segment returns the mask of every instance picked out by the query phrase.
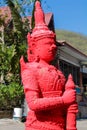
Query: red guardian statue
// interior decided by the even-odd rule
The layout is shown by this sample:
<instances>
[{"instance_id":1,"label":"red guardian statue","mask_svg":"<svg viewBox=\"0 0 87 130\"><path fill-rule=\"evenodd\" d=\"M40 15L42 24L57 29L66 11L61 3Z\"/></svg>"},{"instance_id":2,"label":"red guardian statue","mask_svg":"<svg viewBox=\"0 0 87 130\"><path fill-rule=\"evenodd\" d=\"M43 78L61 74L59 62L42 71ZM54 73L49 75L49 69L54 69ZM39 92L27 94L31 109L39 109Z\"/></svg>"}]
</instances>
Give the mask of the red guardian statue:
<instances>
[{"instance_id":1,"label":"red guardian statue","mask_svg":"<svg viewBox=\"0 0 87 130\"><path fill-rule=\"evenodd\" d=\"M57 48L55 42L56 44L56 37L54 32L50 31L45 23L44 17L44 13L43 12L39 1L36 1L35 6L35 26L31 34L28 33L27 37L28 41L28 52L27 50L28 57L28 61L30 62L25 63L22 56L21 60L20 58L21 70L21 74L22 82L24 87L25 97L30 110L28 113L27 118L25 125L26 125L26 129L24 130L77 130L76 125L76 114L78 110L77 104L76 101L76 97L75 86L71 75L69 75L69 77L67 81L66 81L64 76L61 71L58 70L58 69L51 65L51 61L53 60L56 53Z\"/></svg>"}]
</instances>

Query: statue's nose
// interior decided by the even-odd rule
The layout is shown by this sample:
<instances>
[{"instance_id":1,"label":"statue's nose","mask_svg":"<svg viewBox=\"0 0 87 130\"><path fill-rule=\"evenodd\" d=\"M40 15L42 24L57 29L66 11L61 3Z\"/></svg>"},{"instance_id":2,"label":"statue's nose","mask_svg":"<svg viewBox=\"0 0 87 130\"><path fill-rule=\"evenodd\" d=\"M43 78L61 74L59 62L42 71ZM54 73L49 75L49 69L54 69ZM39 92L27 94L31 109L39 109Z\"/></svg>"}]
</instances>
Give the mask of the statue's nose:
<instances>
[{"instance_id":1,"label":"statue's nose","mask_svg":"<svg viewBox=\"0 0 87 130\"><path fill-rule=\"evenodd\" d=\"M56 51L57 47L54 43L51 47L53 48L51 49L55 49Z\"/></svg>"}]
</instances>

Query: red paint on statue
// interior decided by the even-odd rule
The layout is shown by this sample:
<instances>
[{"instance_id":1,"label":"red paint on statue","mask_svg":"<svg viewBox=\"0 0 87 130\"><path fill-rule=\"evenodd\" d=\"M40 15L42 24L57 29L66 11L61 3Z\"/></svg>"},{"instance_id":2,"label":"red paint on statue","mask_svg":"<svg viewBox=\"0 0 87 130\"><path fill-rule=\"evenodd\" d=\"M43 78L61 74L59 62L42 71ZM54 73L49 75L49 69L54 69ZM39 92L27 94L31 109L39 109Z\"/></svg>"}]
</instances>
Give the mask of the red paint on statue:
<instances>
[{"instance_id":1,"label":"red paint on statue","mask_svg":"<svg viewBox=\"0 0 87 130\"><path fill-rule=\"evenodd\" d=\"M28 56L28 61L30 62L26 63L24 61L22 57L20 61L21 67L21 73L22 81L24 86L24 90L27 103L30 109L30 110L27 116L26 126L26 130L76 130L76 119L75 119L77 111L77 106L75 101L76 99L76 95L75 91L73 87L74 82L70 77L67 82L66 84L65 78L61 71L57 70L54 66L50 65L50 63L54 58L56 51L56 46L55 42L56 36L55 38L55 33L49 30L45 23L44 16L44 14L41 7L39 2L37 1L35 5L35 26L33 30L32 34L28 34L27 38L28 40L28 52L27 50ZM72 120L73 118L73 124L72 122L71 118Z\"/></svg>"},{"instance_id":2,"label":"red paint on statue","mask_svg":"<svg viewBox=\"0 0 87 130\"><path fill-rule=\"evenodd\" d=\"M67 123L66 127L67 125L67 130L73 130L71 129L76 130L76 115L78 111L78 107L76 101L72 104L73 105L68 106L67 111L67 120L66 118L67 122L66 120ZM71 91L71 90L75 89L75 85L73 81L73 79L71 73L68 77L68 79L66 83L65 88L67 91Z\"/></svg>"}]
</instances>

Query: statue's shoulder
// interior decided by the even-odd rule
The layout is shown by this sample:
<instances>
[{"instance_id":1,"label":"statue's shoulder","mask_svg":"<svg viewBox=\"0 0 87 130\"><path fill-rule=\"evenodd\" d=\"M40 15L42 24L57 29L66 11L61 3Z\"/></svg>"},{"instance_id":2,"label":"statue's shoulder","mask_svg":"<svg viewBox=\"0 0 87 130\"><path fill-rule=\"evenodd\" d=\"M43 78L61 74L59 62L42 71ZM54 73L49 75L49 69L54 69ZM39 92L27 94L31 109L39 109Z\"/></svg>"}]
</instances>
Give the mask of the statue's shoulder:
<instances>
[{"instance_id":1,"label":"statue's shoulder","mask_svg":"<svg viewBox=\"0 0 87 130\"><path fill-rule=\"evenodd\" d=\"M38 65L38 63L36 62L25 62L23 58L23 56L20 60L21 72L22 73L25 71L35 71L37 69Z\"/></svg>"},{"instance_id":2,"label":"statue's shoulder","mask_svg":"<svg viewBox=\"0 0 87 130\"><path fill-rule=\"evenodd\" d=\"M58 69L57 71L60 76L64 76L63 72L62 71Z\"/></svg>"},{"instance_id":3,"label":"statue's shoulder","mask_svg":"<svg viewBox=\"0 0 87 130\"><path fill-rule=\"evenodd\" d=\"M38 75L39 65L37 62L31 62L29 63L30 62L26 63L25 67L25 71L32 74L37 75Z\"/></svg>"},{"instance_id":4,"label":"statue's shoulder","mask_svg":"<svg viewBox=\"0 0 87 130\"><path fill-rule=\"evenodd\" d=\"M29 63L30 62L26 63L26 68L29 69L33 70L38 68L39 66L40 65L36 62L31 62Z\"/></svg>"}]
</instances>

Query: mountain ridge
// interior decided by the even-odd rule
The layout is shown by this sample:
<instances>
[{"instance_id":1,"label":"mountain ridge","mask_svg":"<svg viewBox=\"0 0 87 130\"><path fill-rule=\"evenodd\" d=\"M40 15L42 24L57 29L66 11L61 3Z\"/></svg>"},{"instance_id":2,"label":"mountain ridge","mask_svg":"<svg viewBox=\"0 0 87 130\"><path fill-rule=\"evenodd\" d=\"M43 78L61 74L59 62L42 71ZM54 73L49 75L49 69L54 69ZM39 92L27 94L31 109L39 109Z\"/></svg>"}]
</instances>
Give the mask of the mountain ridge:
<instances>
[{"instance_id":1,"label":"mountain ridge","mask_svg":"<svg viewBox=\"0 0 87 130\"><path fill-rule=\"evenodd\" d=\"M56 31L56 36L57 40L64 40L73 47L77 49L83 53L83 54L87 55L87 36L86 36L82 34L77 33L68 31L66 30L56 30L55 33Z\"/></svg>"}]
</instances>

